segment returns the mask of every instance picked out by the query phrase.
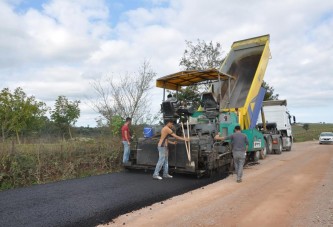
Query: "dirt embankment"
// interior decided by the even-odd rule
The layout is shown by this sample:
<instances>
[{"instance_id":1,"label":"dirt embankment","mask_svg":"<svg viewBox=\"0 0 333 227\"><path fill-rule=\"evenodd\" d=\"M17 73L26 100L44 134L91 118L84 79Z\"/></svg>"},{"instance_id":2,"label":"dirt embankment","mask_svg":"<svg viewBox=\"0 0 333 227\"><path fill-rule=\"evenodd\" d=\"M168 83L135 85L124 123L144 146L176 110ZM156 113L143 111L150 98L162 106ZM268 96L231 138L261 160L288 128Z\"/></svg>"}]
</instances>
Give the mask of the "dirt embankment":
<instances>
[{"instance_id":1,"label":"dirt embankment","mask_svg":"<svg viewBox=\"0 0 333 227\"><path fill-rule=\"evenodd\" d=\"M153 205L119 217L108 225L113 226L231 226L333 226L333 145L320 145L315 141L300 143L295 143L292 152L284 152L280 155L270 155L258 165L246 167L242 183L235 183L235 175L231 175L225 179L210 185Z\"/></svg>"}]
</instances>

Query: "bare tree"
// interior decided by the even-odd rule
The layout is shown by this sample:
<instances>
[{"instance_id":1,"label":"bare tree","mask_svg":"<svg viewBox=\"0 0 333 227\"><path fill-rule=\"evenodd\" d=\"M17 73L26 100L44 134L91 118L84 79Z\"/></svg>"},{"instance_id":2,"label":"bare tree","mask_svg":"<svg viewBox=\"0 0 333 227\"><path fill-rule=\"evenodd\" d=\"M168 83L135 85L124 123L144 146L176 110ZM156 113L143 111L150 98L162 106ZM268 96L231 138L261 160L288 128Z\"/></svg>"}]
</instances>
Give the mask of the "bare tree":
<instances>
[{"instance_id":1,"label":"bare tree","mask_svg":"<svg viewBox=\"0 0 333 227\"><path fill-rule=\"evenodd\" d=\"M128 73L125 75L121 75L116 77L111 77L107 79L107 86L103 86L102 81L96 81L93 83L93 87L98 96L98 101L93 103L94 109L105 118L110 126L112 125L112 118L115 116L119 116L123 118L131 117L134 124L141 121L148 113L150 102L148 98L148 92L152 87L151 82L156 75L156 74L151 67L149 61L145 60L138 71L139 72L132 75Z\"/></svg>"},{"instance_id":2,"label":"bare tree","mask_svg":"<svg viewBox=\"0 0 333 227\"><path fill-rule=\"evenodd\" d=\"M92 86L97 96L96 100L91 101L91 104L94 110L106 119L108 125L110 125L112 121L112 117L114 116L113 105L114 107L111 92L109 87L107 87L103 86L103 82L99 80L97 82L97 80L92 83ZM100 125L102 124L102 120L100 119L99 118Z\"/></svg>"}]
</instances>

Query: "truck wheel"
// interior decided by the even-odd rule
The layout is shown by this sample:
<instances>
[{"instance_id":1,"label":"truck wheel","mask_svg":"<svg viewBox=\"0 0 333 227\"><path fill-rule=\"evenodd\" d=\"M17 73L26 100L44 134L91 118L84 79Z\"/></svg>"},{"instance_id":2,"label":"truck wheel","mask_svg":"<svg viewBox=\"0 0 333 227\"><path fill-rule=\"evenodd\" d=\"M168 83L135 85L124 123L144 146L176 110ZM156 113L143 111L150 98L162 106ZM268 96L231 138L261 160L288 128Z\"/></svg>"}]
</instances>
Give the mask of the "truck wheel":
<instances>
[{"instance_id":1,"label":"truck wheel","mask_svg":"<svg viewBox=\"0 0 333 227\"><path fill-rule=\"evenodd\" d=\"M290 138L291 142L291 145L288 147L286 147L286 151L291 151L292 145L292 138Z\"/></svg>"},{"instance_id":2,"label":"truck wheel","mask_svg":"<svg viewBox=\"0 0 333 227\"><path fill-rule=\"evenodd\" d=\"M278 140L278 149L275 150L276 155L277 154L281 154L282 152L282 148L283 150L282 146L282 142L280 138Z\"/></svg>"},{"instance_id":3,"label":"truck wheel","mask_svg":"<svg viewBox=\"0 0 333 227\"><path fill-rule=\"evenodd\" d=\"M262 149L264 150L259 151L259 157L261 160L265 159L266 155L267 155L267 151L266 146Z\"/></svg>"},{"instance_id":4,"label":"truck wheel","mask_svg":"<svg viewBox=\"0 0 333 227\"><path fill-rule=\"evenodd\" d=\"M272 154L273 152L273 146L272 139L269 135L269 137L267 137L265 141L266 141L266 153L268 154Z\"/></svg>"},{"instance_id":5,"label":"truck wheel","mask_svg":"<svg viewBox=\"0 0 333 227\"><path fill-rule=\"evenodd\" d=\"M254 162L258 162L260 158L260 155L261 151L253 151L255 152L254 155Z\"/></svg>"}]
</instances>

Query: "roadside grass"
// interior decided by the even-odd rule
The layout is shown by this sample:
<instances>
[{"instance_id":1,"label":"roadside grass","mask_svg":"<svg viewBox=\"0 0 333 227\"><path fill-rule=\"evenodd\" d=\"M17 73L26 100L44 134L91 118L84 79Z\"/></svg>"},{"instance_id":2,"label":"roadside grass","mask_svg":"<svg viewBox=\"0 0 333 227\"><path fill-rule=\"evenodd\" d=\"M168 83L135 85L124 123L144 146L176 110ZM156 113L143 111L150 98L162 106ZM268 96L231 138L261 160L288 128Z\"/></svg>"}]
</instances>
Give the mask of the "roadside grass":
<instances>
[{"instance_id":1,"label":"roadside grass","mask_svg":"<svg viewBox=\"0 0 333 227\"><path fill-rule=\"evenodd\" d=\"M308 131L304 129L302 124L296 124L292 126L293 133L295 142L301 142L314 140L318 140L321 132L327 132L325 131L332 132L333 132L333 124L328 124L312 123L308 123L309 127Z\"/></svg>"},{"instance_id":2,"label":"roadside grass","mask_svg":"<svg viewBox=\"0 0 333 227\"><path fill-rule=\"evenodd\" d=\"M80 140L52 143L17 144L12 142L0 143L0 191L8 189L27 186L35 184L41 184L63 180L90 176L114 172L116 172L122 169L121 164L123 150L122 145L118 138L100 138L92 140ZM301 124L292 125L295 142L301 142L313 140L318 140L319 134L324 131L333 131L333 124L308 123L309 127L306 131Z\"/></svg>"},{"instance_id":3,"label":"roadside grass","mask_svg":"<svg viewBox=\"0 0 333 227\"><path fill-rule=\"evenodd\" d=\"M63 180L83 177L118 171L121 169L122 145L118 140L110 140L91 141L87 142L78 141L64 142L49 144L44 143L36 144L28 144L0 143L0 191L12 188L21 187L37 184L41 184Z\"/></svg>"}]
</instances>

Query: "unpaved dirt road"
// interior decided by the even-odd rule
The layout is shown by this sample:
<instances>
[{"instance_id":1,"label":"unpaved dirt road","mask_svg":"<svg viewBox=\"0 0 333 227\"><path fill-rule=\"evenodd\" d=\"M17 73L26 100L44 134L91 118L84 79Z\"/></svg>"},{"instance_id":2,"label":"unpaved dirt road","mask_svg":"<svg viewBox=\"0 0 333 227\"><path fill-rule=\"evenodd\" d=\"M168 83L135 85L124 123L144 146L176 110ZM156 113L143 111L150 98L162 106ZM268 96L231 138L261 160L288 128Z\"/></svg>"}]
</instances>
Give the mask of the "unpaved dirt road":
<instances>
[{"instance_id":1,"label":"unpaved dirt road","mask_svg":"<svg viewBox=\"0 0 333 227\"><path fill-rule=\"evenodd\" d=\"M260 164L247 167L244 172L243 183L235 183L235 175L231 175L227 178L199 189L187 193L119 217L112 221L108 226L218 226L333 226L333 145L319 145L317 141L295 143L292 152L284 152L280 155L269 155L265 160L261 160Z\"/></svg>"}]
</instances>

